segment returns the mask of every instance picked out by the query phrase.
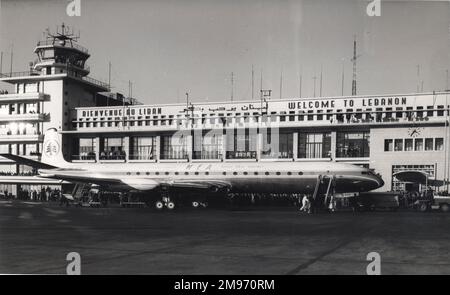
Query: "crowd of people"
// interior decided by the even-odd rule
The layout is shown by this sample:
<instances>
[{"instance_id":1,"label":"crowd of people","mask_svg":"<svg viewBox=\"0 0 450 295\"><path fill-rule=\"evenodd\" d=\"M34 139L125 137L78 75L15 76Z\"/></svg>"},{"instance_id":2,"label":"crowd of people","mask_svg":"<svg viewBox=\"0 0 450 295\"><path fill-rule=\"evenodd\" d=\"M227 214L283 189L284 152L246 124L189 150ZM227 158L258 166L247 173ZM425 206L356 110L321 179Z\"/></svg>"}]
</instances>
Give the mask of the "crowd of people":
<instances>
[{"instance_id":1,"label":"crowd of people","mask_svg":"<svg viewBox=\"0 0 450 295\"><path fill-rule=\"evenodd\" d=\"M101 151L100 154L100 160L125 160L126 156L126 154L120 146L116 151L115 147L110 147L112 148L108 151Z\"/></svg>"},{"instance_id":2,"label":"crowd of people","mask_svg":"<svg viewBox=\"0 0 450 295\"><path fill-rule=\"evenodd\" d=\"M6 200L16 199L26 201L38 201L43 202L60 201L62 197L62 192L58 189L53 189L49 187L43 187L39 190L35 189L28 190L26 189L20 189L17 191L17 195L15 195L11 192L5 189L4 191L0 191L0 197Z\"/></svg>"}]
</instances>

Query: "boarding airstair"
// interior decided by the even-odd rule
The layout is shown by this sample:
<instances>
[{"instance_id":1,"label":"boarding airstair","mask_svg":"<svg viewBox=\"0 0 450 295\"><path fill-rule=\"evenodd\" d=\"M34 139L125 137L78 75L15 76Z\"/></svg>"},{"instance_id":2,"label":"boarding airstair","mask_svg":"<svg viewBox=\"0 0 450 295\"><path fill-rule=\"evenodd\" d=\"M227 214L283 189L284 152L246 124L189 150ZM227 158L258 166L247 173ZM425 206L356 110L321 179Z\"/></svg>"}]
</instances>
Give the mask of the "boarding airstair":
<instances>
[{"instance_id":1,"label":"boarding airstair","mask_svg":"<svg viewBox=\"0 0 450 295\"><path fill-rule=\"evenodd\" d=\"M324 197L324 203L325 207L328 203L328 200L333 194L335 181L334 176L330 175L318 175L315 187L312 198L315 202L319 196L319 194L324 191L322 190L321 189L321 185L326 185L326 191Z\"/></svg>"},{"instance_id":2,"label":"boarding airstair","mask_svg":"<svg viewBox=\"0 0 450 295\"><path fill-rule=\"evenodd\" d=\"M72 196L75 202L77 202L82 206L89 206L90 199L89 192L91 188L90 184L81 183L83 184L75 184L74 188L72 192Z\"/></svg>"}]
</instances>

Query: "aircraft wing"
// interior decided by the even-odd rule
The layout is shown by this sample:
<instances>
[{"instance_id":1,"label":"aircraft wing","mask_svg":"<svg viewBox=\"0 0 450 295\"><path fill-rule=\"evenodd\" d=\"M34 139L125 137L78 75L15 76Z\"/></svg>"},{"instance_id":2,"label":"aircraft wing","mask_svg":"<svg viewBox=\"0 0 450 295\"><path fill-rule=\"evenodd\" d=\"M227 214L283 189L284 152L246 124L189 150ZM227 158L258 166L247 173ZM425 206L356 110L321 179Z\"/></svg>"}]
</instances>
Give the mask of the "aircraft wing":
<instances>
[{"instance_id":1,"label":"aircraft wing","mask_svg":"<svg viewBox=\"0 0 450 295\"><path fill-rule=\"evenodd\" d=\"M400 181L413 183L417 183L425 185L427 184L430 186L441 186L445 184L445 181L441 180L437 180L431 177L426 173L422 171L410 170L406 170L408 171L403 171L392 174Z\"/></svg>"},{"instance_id":2,"label":"aircraft wing","mask_svg":"<svg viewBox=\"0 0 450 295\"><path fill-rule=\"evenodd\" d=\"M219 190L229 188L231 188L231 183L227 181L219 180L210 179L206 180L182 180L170 181L162 182L162 184L173 187L184 188L205 189Z\"/></svg>"},{"instance_id":3,"label":"aircraft wing","mask_svg":"<svg viewBox=\"0 0 450 295\"><path fill-rule=\"evenodd\" d=\"M74 170L76 169L48 169L50 170L41 169L39 172L40 176L43 177L63 180L71 182L86 183L96 184L102 186L115 186L128 187L137 190L147 191L152 190L160 186L164 186L178 188L209 189L214 190L219 190L227 188L231 188L231 184L227 181L210 179L196 180L198 179L164 179L144 178L146 177L138 178L131 177L121 178L110 178L103 174L89 173L87 171L84 174L82 169Z\"/></svg>"},{"instance_id":4,"label":"aircraft wing","mask_svg":"<svg viewBox=\"0 0 450 295\"><path fill-rule=\"evenodd\" d=\"M94 175L87 173L83 174L79 173L73 173L74 169L67 170L63 169L40 169L38 174L42 177L64 180L69 182L80 183L91 183L105 186L110 185L121 184L121 179L108 178L103 176ZM78 169L77 172L83 171L82 169Z\"/></svg>"},{"instance_id":5,"label":"aircraft wing","mask_svg":"<svg viewBox=\"0 0 450 295\"><path fill-rule=\"evenodd\" d=\"M21 164L29 166L40 169L48 169L57 168L54 166L50 165L37 161L29 159L24 157L11 154L5 154L1 153L0 156L13 161L19 164Z\"/></svg>"}]
</instances>

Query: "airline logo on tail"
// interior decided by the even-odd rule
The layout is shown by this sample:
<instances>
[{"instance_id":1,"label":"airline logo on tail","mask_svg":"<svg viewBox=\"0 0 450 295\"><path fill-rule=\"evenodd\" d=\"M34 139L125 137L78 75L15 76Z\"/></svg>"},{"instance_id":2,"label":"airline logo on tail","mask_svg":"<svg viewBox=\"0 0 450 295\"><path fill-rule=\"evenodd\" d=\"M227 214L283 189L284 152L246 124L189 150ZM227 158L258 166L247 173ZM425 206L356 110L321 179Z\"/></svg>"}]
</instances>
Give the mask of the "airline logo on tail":
<instances>
[{"instance_id":1,"label":"airline logo on tail","mask_svg":"<svg viewBox=\"0 0 450 295\"><path fill-rule=\"evenodd\" d=\"M67 163L64 159L62 151L61 136L55 128L49 128L45 134L44 139L42 157L41 159L42 163L48 164L53 166L62 168L64 166L70 165L70 163Z\"/></svg>"},{"instance_id":2,"label":"airline logo on tail","mask_svg":"<svg viewBox=\"0 0 450 295\"><path fill-rule=\"evenodd\" d=\"M48 158L56 156L60 151L60 145L58 141L54 139L50 139L44 143L44 150L45 156L50 157Z\"/></svg>"}]
</instances>

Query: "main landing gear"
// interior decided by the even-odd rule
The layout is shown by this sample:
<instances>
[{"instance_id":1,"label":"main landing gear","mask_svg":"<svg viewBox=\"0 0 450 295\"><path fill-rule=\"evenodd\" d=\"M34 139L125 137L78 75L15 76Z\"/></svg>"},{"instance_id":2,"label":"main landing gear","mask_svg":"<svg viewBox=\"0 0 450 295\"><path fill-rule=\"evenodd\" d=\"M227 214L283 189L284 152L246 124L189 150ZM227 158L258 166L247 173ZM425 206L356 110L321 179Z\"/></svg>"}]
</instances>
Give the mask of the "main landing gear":
<instances>
[{"instance_id":1,"label":"main landing gear","mask_svg":"<svg viewBox=\"0 0 450 295\"><path fill-rule=\"evenodd\" d=\"M155 208L159 210L166 208L170 210L176 209L175 208L175 202L171 201L170 198L164 199L163 197L163 200L159 200L155 202Z\"/></svg>"},{"instance_id":2,"label":"main landing gear","mask_svg":"<svg viewBox=\"0 0 450 295\"><path fill-rule=\"evenodd\" d=\"M161 210L165 208L166 208L170 210L174 210L176 206L174 201L172 200L171 200L168 188L162 188L161 193L161 200L157 200L155 203L155 207L157 210Z\"/></svg>"}]
</instances>

